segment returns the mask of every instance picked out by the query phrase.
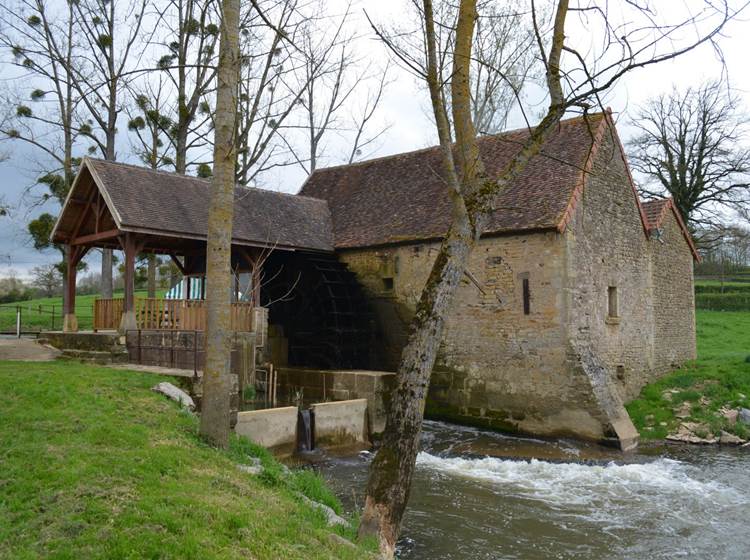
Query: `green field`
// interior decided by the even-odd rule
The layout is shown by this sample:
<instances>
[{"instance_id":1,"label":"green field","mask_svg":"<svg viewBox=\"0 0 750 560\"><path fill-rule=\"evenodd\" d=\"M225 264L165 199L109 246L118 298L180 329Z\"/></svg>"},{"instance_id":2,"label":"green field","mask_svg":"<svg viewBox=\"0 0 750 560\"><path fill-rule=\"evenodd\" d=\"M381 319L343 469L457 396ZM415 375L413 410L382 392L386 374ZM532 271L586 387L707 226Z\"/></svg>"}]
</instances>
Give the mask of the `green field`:
<instances>
[{"instance_id":1,"label":"green field","mask_svg":"<svg viewBox=\"0 0 750 560\"><path fill-rule=\"evenodd\" d=\"M329 529L321 513L300 502L297 491L340 511L340 505L316 474L304 469L286 474L267 452L243 439L233 438L229 452L218 451L203 444L197 435L197 418L179 410L175 404L149 390L162 377L67 362L32 363L0 362L0 542L0 559L125 559L156 558L215 559L358 559L370 557L373 543L366 549L340 543L331 533L353 540L354 529ZM250 455L260 458L266 469L257 477L237 470L237 463L248 463Z\"/></svg>"},{"instance_id":2,"label":"green field","mask_svg":"<svg viewBox=\"0 0 750 560\"><path fill-rule=\"evenodd\" d=\"M61 297L52 297L50 298L40 298L14 303L0 305L0 333L14 331L16 327L16 308L21 307L22 328L25 332L60 329L62 325L63 310ZM92 330L94 300L98 299L99 295L76 295L76 313L80 330ZM137 297L147 297L147 291L135 291ZM122 291L114 293L114 297L123 297ZM163 290L156 293L158 298L163 296Z\"/></svg>"},{"instance_id":3,"label":"green field","mask_svg":"<svg viewBox=\"0 0 750 560\"><path fill-rule=\"evenodd\" d=\"M750 408L750 312L726 312L697 310L697 335L698 359L673 372L656 382L645 387L638 399L626 405L632 419L644 440L662 438L677 428L681 421L701 422L707 425L712 433L718 434L722 429L744 438L750 437L747 427L740 423L730 426L718 410L724 406L735 408L740 406ZM688 419L675 418L675 408L688 401L694 407ZM667 390L676 390L669 401L665 396Z\"/></svg>"}]
</instances>

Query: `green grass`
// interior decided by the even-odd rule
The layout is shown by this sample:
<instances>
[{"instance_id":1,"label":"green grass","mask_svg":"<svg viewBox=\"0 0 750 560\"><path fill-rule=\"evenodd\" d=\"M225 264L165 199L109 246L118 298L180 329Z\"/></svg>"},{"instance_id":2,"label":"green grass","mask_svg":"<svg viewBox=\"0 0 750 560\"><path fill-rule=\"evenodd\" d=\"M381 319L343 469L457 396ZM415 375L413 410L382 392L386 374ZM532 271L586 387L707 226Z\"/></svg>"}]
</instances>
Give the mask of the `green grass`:
<instances>
[{"instance_id":1,"label":"green grass","mask_svg":"<svg viewBox=\"0 0 750 560\"><path fill-rule=\"evenodd\" d=\"M695 279L694 284L697 291L703 288L709 289L712 288L721 288L722 286L726 289L731 288L747 288L750 284L750 275L747 280L740 280L736 279L722 281L718 280Z\"/></svg>"},{"instance_id":2,"label":"green grass","mask_svg":"<svg viewBox=\"0 0 750 560\"><path fill-rule=\"evenodd\" d=\"M353 529L328 529L322 514L303 504L295 492L300 492L341 512L341 506L317 475L309 471L287 471L264 450L244 439L233 437L229 451L214 450L198 439L196 417L179 410L174 403L148 390L162 379L152 375L65 362L34 363L0 362L0 541L0 559L196 558L205 559L258 558L279 559L366 558L374 548L371 542L366 548L342 546L330 538L332 531L352 540ZM259 457L266 469L257 477L237 470L236 463L249 463L249 457Z\"/></svg>"},{"instance_id":3,"label":"green grass","mask_svg":"<svg viewBox=\"0 0 750 560\"><path fill-rule=\"evenodd\" d=\"M53 297L49 298L38 298L21 302L0 305L0 332L15 330L16 326L16 307L21 307L23 331L49 330L53 329L53 315L54 317L54 328L59 330L62 326L63 310L61 297ZM93 326L93 309L94 301L99 295L76 295L76 312L80 330L91 330ZM146 297L147 291L135 291L137 297ZM123 297L122 291L114 293L114 297ZM164 290L157 292L157 297L162 297Z\"/></svg>"},{"instance_id":4,"label":"green grass","mask_svg":"<svg viewBox=\"0 0 750 560\"><path fill-rule=\"evenodd\" d=\"M727 312L698 310L696 314L697 320L697 342L698 358L643 389L639 397L626 407L636 427L644 439L661 439L678 427L679 423L685 420L707 424L711 433L719 435L721 429L745 438L750 437L747 427L738 423L733 428L719 412L722 407L750 407L750 312ZM686 401L693 405L690 418L682 419L675 418L675 409ZM670 390L679 391L672 395L671 401L665 398L665 392Z\"/></svg>"}]
</instances>

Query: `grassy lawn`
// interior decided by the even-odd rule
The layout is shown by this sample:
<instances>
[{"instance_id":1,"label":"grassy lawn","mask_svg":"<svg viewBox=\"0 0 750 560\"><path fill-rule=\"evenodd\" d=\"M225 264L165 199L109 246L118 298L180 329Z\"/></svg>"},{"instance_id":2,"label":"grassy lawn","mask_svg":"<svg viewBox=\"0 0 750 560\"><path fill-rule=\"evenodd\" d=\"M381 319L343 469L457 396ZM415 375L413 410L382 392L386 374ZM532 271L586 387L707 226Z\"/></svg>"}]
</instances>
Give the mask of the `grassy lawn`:
<instances>
[{"instance_id":1,"label":"grassy lawn","mask_svg":"<svg viewBox=\"0 0 750 560\"><path fill-rule=\"evenodd\" d=\"M726 419L718 411L723 407L736 408L740 406L750 408L750 331L750 312L727 312L697 310L697 335L698 359L673 372L656 382L645 387L638 399L626 406L643 439L663 438L684 421L699 422L707 425L712 433L717 434L723 429L744 438L750 437L747 427L738 422L735 426L729 426ZM675 417L675 413L686 401L692 405L691 417L682 419ZM669 390L673 391L670 400L665 396Z\"/></svg>"},{"instance_id":2,"label":"grassy lawn","mask_svg":"<svg viewBox=\"0 0 750 560\"><path fill-rule=\"evenodd\" d=\"M53 297L51 298L40 298L19 302L0 305L0 332L15 330L16 321L16 307L21 307L23 328L25 331L32 330L49 330L53 328L53 315L54 317L54 328L58 329L62 327L63 310L61 297ZM76 312L80 330L92 330L94 300L100 296L97 295L76 295ZM147 297L147 291L135 291L137 297ZM123 297L123 293L119 291L114 294L114 298ZM157 297L162 297L165 290L157 291Z\"/></svg>"},{"instance_id":3,"label":"grassy lawn","mask_svg":"<svg viewBox=\"0 0 750 560\"><path fill-rule=\"evenodd\" d=\"M121 371L69 362L29 363L0 361L0 559L54 558L58 559L125 558L275 559L366 558L371 550L334 543L331 532L353 539L353 529L328 529L322 514L304 505L294 493L301 492L340 511L340 505L316 475L309 471L293 471L288 474L263 450L244 439L234 438L228 453L205 446L197 436L196 417L178 410L176 404L148 390L161 379L154 375ZM266 469L257 477L237 470L236 463L249 463L248 455L260 457Z\"/></svg>"}]
</instances>

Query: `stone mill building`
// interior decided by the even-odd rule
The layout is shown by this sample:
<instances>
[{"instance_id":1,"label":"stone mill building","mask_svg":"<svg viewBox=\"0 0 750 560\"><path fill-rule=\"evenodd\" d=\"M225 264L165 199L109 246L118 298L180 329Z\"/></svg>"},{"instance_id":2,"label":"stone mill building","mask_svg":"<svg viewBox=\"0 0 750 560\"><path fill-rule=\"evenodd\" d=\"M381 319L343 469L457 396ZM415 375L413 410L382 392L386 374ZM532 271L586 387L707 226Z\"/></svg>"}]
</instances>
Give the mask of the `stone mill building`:
<instances>
[{"instance_id":1,"label":"stone mill building","mask_svg":"<svg viewBox=\"0 0 750 560\"><path fill-rule=\"evenodd\" d=\"M425 415L462 423L547 436L569 435L598 440L613 440L628 449L638 438L623 405L647 383L696 356L692 262L698 258L691 238L671 199L640 202L617 133L609 113L564 120L514 184L500 195L486 231L474 251L448 319L433 375ZM261 198L238 186L234 241L250 263L262 261L266 279L253 296L268 310L270 356L281 366L395 371L415 306L449 223L451 206L440 173L440 152L435 147L348 165L315 170L296 196L267 192ZM179 248L168 239L190 238L195 246L185 253L185 275L204 271L206 207L207 181L88 159L84 161L112 214L111 231L147 232L173 255ZM488 172L497 174L519 148L527 132L522 130L480 138L480 150ZM169 205L186 211L190 219L178 227L181 211L169 211L169 223L160 225L159 212L146 212L149 223L137 224L139 200L153 202L161 184L171 184ZM138 197L120 196L134 224L118 223L117 195L137 187ZM64 230L66 205L55 235L64 242ZM267 256L253 260L251 251L265 248Z\"/></svg>"},{"instance_id":2,"label":"stone mill building","mask_svg":"<svg viewBox=\"0 0 750 560\"><path fill-rule=\"evenodd\" d=\"M565 120L515 184L498 198L497 209L473 255L446 326L442 348L432 376L426 414L455 421L547 435L571 434L598 439L617 436L624 441L636 435L622 404L635 397L643 385L696 356L692 266L697 256L692 240L671 200L640 202L617 133L607 114ZM440 177L440 153L434 148L314 172L300 193L328 201L337 255L357 276L374 307L383 335L384 368L395 368L407 335L406 329L450 218L449 201ZM488 172L499 171L527 134L521 131L481 138L480 149Z\"/></svg>"}]
</instances>

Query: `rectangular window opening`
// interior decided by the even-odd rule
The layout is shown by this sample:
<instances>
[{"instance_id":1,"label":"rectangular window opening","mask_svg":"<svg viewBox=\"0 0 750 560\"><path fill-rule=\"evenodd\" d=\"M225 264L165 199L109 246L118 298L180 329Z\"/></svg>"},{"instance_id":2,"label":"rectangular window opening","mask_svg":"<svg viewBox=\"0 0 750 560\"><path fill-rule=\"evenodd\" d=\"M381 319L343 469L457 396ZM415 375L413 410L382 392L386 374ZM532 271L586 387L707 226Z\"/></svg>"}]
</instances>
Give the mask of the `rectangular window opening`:
<instances>
[{"instance_id":1,"label":"rectangular window opening","mask_svg":"<svg viewBox=\"0 0 750 560\"><path fill-rule=\"evenodd\" d=\"M392 292L394 288L394 279L391 277L384 277L383 279L382 277L383 286L383 290L387 292Z\"/></svg>"},{"instance_id":2,"label":"rectangular window opening","mask_svg":"<svg viewBox=\"0 0 750 560\"><path fill-rule=\"evenodd\" d=\"M530 295L529 278L522 278L523 298L523 311L525 315L530 315Z\"/></svg>"},{"instance_id":3,"label":"rectangular window opening","mask_svg":"<svg viewBox=\"0 0 750 560\"><path fill-rule=\"evenodd\" d=\"M613 318L619 317L618 300L617 287L613 286L608 286L608 317Z\"/></svg>"}]
</instances>

